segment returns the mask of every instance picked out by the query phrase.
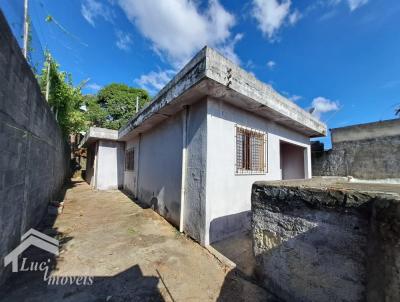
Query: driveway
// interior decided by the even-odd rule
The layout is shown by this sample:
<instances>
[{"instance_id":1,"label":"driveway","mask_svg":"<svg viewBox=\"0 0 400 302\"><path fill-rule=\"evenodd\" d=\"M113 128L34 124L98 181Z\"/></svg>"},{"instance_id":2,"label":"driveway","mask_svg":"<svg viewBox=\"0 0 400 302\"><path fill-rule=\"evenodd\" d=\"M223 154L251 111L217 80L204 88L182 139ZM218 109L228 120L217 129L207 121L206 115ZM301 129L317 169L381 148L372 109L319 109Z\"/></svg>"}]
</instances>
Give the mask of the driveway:
<instances>
[{"instance_id":1,"label":"driveway","mask_svg":"<svg viewBox=\"0 0 400 302\"><path fill-rule=\"evenodd\" d=\"M33 246L23 256L32 261L45 261L49 258L52 266L52 276L63 277L58 285L43 281L43 272L24 272L14 273L0 291L0 300L5 301L189 301L274 301L267 292L253 283L241 278L234 269L230 271L205 249L190 239L181 234L165 220L150 209L143 209L120 191L93 191L84 181L74 180L67 190L64 199L65 203L64 212L53 221L49 217L42 222L41 230L59 239L61 244L60 255L55 258ZM75 281L79 278L84 279L92 281L77 285Z\"/></svg>"}]
</instances>

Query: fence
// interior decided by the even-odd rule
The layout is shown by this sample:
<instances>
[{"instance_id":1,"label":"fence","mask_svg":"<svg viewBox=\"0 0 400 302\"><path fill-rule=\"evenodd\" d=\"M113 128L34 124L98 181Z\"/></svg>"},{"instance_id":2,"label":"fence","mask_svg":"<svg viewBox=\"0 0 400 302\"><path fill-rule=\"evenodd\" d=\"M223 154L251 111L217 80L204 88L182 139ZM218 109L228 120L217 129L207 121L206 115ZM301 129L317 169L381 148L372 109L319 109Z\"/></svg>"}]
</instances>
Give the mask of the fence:
<instances>
[{"instance_id":1,"label":"fence","mask_svg":"<svg viewBox=\"0 0 400 302\"><path fill-rule=\"evenodd\" d=\"M44 48L36 27L34 24L34 19L40 18L36 1L35 5L28 5L27 16L26 21L28 25L27 60L35 74L39 74L44 65L45 59ZM24 8L24 0L0 0L0 8L5 16L11 28L13 35L17 40L20 47L24 49Z\"/></svg>"}]
</instances>

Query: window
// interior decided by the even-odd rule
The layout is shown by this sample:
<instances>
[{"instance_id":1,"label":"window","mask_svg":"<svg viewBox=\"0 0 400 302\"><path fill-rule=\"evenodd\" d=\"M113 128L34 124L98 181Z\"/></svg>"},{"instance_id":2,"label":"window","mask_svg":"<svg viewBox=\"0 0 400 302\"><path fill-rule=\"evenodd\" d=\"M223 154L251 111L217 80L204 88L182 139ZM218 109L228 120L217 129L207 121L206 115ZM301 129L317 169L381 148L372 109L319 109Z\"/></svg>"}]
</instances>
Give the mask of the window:
<instances>
[{"instance_id":1,"label":"window","mask_svg":"<svg viewBox=\"0 0 400 302\"><path fill-rule=\"evenodd\" d=\"M236 126L236 174L262 174L266 172L266 158L265 154L266 146L266 134L259 131L254 130Z\"/></svg>"},{"instance_id":2,"label":"window","mask_svg":"<svg viewBox=\"0 0 400 302\"><path fill-rule=\"evenodd\" d=\"M133 148L131 149L126 150L125 155L125 170L128 171L133 171L134 169L134 150Z\"/></svg>"}]
</instances>

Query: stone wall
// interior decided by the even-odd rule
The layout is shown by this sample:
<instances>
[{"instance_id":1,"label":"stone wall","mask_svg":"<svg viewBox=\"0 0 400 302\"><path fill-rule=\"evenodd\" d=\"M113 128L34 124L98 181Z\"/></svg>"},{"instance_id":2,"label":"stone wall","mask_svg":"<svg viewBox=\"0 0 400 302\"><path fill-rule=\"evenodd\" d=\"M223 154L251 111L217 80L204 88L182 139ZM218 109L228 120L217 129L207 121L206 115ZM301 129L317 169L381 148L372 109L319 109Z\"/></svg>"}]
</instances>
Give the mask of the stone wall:
<instances>
[{"instance_id":1,"label":"stone wall","mask_svg":"<svg viewBox=\"0 0 400 302\"><path fill-rule=\"evenodd\" d=\"M333 188L328 184L320 184L312 183L308 188L307 183L281 182L280 184L254 183L252 191L252 215L253 245L256 258L256 274L261 284L285 301L399 301L400 297L400 200L399 195L369 193L338 186Z\"/></svg>"},{"instance_id":2,"label":"stone wall","mask_svg":"<svg viewBox=\"0 0 400 302\"><path fill-rule=\"evenodd\" d=\"M333 149L326 151L312 151L312 170L313 176L351 176L362 179L373 179L400 178L400 136L385 136L375 138L350 141L346 141L334 143Z\"/></svg>"},{"instance_id":3,"label":"stone wall","mask_svg":"<svg viewBox=\"0 0 400 302\"><path fill-rule=\"evenodd\" d=\"M18 245L22 234L39 223L45 212L49 201L53 199L60 190L69 172L69 150L58 125L47 103L43 98L36 80L8 26L4 17L0 11L0 155L0 285L5 279L11 267L4 268L4 256Z\"/></svg>"}]
</instances>

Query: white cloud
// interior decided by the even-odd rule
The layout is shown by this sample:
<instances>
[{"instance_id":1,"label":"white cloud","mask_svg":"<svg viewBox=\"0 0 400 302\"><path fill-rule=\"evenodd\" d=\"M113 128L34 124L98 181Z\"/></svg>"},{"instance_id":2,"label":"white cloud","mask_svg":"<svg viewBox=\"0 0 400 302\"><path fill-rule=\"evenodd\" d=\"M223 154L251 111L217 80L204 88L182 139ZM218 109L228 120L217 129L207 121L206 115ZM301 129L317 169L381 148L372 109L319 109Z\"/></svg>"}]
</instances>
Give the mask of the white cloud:
<instances>
[{"instance_id":1,"label":"white cloud","mask_svg":"<svg viewBox=\"0 0 400 302\"><path fill-rule=\"evenodd\" d=\"M81 5L81 13L88 23L89 23L93 26L95 26L95 19L99 18L103 18L105 20L109 22L113 22L114 15L112 10L107 6L102 3L95 0L84 0Z\"/></svg>"},{"instance_id":2,"label":"white cloud","mask_svg":"<svg viewBox=\"0 0 400 302\"><path fill-rule=\"evenodd\" d=\"M302 96L298 95L292 95L288 97L291 101L296 102L301 99L302 99Z\"/></svg>"},{"instance_id":3,"label":"white cloud","mask_svg":"<svg viewBox=\"0 0 400 302\"><path fill-rule=\"evenodd\" d=\"M89 83L86 87L91 90L95 91L96 92L102 88L102 86L96 83Z\"/></svg>"},{"instance_id":4,"label":"white cloud","mask_svg":"<svg viewBox=\"0 0 400 302\"><path fill-rule=\"evenodd\" d=\"M347 4L349 7L350 11L353 11L368 3L369 0L344 0ZM330 0L328 4L332 5L336 5L340 4L343 0Z\"/></svg>"},{"instance_id":5,"label":"white cloud","mask_svg":"<svg viewBox=\"0 0 400 302\"><path fill-rule=\"evenodd\" d=\"M237 64L240 64L240 59L234 50L236 44L243 38L243 34L239 33L240 34L236 34L234 38L231 41L224 45L216 48L222 53L222 54L233 62Z\"/></svg>"},{"instance_id":6,"label":"white cloud","mask_svg":"<svg viewBox=\"0 0 400 302\"><path fill-rule=\"evenodd\" d=\"M294 12L289 15L289 22L291 25L295 25L302 17L302 14L297 10L294 11Z\"/></svg>"},{"instance_id":7,"label":"white cloud","mask_svg":"<svg viewBox=\"0 0 400 302\"><path fill-rule=\"evenodd\" d=\"M347 0L350 10L353 11L362 6L366 4L367 4L368 0Z\"/></svg>"},{"instance_id":8,"label":"white cloud","mask_svg":"<svg viewBox=\"0 0 400 302\"><path fill-rule=\"evenodd\" d=\"M269 61L268 61L266 65L267 65L267 67L271 70L273 70L276 65L276 62L271 60Z\"/></svg>"},{"instance_id":9,"label":"white cloud","mask_svg":"<svg viewBox=\"0 0 400 302\"><path fill-rule=\"evenodd\" d=\"M153 95L155 94L163 88L170 80L175 74L174 70L169 69L167 70L161 70L157 72L153 71L147 74L143 75L140 76L140 78L133 80L137 83L143 88L149 91L150 94Z\"/></svg>"},{"instance_id":10,"label":"white cloud","mask_svg":"<svg viewBox=\"0 0 400 302\"><path fill-rule=\"evenodd\" d=\"M323 113L325 113L333 111L338 111L339 109L339 102L335 101L332 101L324 97L319 96L319 97L314 98L312 102L312 108L314 108L314 110L312 114L318 118L320 118Z\"/></svg>"},{"instance_id":11,"label":"white cloud","mask_svg":"<svg viewBox=\"0 0 400 302\"><path fill-rule=\"evenodd\" d=\"M287 24L294 25L301 17L301 13L297 10L291 12L291 0L253 0L252 16L256 19L259 28L265 36L267 36L270 40L274 40L278 31L283 25Z\"/></svg>"},{"instance_id":12,"label":"white cloud","mask_svg":"<svg viewBox=\"0 0 400 302\"><path fill-rule=\"evenodd\" d=\"M125 33L119 30L117 30L116 33L117 38L116 43L116 45L119 49L127 51L130 50L132 43L133 43L131 35L129 33Z\"/></svg>"},{"instance_id":13,"label":"white cloud","mask_svg":"<svg viewBox=\"0 0 400 302\"><path fill-rule=\"evenodd\" d=\"M234 47L238 40L237 36L232 37L232 28L235 24L235 19L234 15L225 10L217 0L209 0L208 5L202 12L198 5L198 1L184 0L148 0L144 1L140 0L119 0L118 2L121 7L130 21L135 24L141 34L151 41L154 50L158 53L165 56L169 62L176 67L180 67L185 63L198 51L204 46L208 45L225 51L232 59L237 60L237 56L234 52Z\"/></svg>"}]
</instances>

